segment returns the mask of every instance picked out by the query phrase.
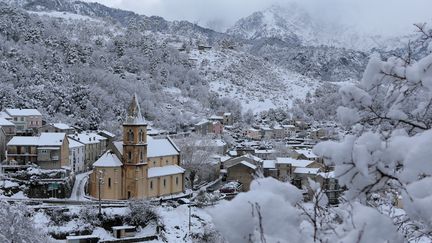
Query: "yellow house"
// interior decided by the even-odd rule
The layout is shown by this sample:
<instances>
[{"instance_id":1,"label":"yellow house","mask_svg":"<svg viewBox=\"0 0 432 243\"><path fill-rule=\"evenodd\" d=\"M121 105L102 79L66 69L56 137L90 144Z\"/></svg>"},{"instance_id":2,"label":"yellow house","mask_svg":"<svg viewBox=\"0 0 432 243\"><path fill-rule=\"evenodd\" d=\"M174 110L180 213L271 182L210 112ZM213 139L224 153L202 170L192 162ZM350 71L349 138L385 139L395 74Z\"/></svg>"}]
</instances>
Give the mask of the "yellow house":
<instances>
[{"instance_id":1,"label":"yellow house","mask_svg":"<svg viewBox=\"0 0 432 243\"><path fill-rule=\"evenodd\" d=\"M126 120L123 124L123 141L115 142L109 146L112 150L109 150L93 164L94 169L90 176L89 187L89 194L98 199L100 187L100 195L102 199L140 199L152 197L157 197L176 194L184 191L184 169L179 166L180 160L180 151L170 138L157 139L147 136L147 124L142 115L136 95L135 94L129 107Z\"/></svg>"}]
</instances>

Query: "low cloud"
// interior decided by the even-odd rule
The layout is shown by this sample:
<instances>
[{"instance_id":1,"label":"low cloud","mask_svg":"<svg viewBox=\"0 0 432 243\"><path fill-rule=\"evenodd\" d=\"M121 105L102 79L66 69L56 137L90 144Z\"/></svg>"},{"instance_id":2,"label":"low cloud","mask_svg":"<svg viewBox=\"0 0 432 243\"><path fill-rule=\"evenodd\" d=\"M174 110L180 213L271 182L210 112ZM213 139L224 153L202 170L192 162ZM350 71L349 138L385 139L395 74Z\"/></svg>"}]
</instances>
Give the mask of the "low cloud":
<instances>
[{"instance_id":1,"label":"low cloud","mask_svg":"<svg viewBox=\"0 0 432 243\"><path fill-rule=\"evenodd\" d=\"M428 0L310 0L209 0L100 0L96 1L109 6L133 11L141 14L161 16L169 20L186 20L222 31L233 24L240 18L247 16L256 11L262 10L275 4L284 5L288 3L295 2L306 9L313 17L323 21L336 21L358 29L358 31L367 33L386 34L386 35L408 33L413 30L412 24L420 22L431 22L430 8L432 10L432 1Z\"/></svg>"}]
</instances>

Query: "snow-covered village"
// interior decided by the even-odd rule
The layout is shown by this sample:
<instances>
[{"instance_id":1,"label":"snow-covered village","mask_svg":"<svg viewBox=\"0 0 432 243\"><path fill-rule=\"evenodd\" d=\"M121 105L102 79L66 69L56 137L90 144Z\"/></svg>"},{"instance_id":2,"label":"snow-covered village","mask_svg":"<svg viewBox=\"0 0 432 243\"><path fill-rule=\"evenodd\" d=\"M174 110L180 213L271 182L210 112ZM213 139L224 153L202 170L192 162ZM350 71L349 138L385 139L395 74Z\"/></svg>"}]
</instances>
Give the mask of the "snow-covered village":
<instances>
[{"instance_id":1,"label":"snow-covered village","mask_svg":"<svg viewBox=\"0 0 432 243\"><path fill-rule=\"evenodd\" d=\"M0 0L0 243L38 243L53 242L82 243L111 242L224 243L395 242L432 243L432 34L431 3L421 0L403 1L309 0L238 0L234 1L170 0Z\"/></svg>"}]
</instances>

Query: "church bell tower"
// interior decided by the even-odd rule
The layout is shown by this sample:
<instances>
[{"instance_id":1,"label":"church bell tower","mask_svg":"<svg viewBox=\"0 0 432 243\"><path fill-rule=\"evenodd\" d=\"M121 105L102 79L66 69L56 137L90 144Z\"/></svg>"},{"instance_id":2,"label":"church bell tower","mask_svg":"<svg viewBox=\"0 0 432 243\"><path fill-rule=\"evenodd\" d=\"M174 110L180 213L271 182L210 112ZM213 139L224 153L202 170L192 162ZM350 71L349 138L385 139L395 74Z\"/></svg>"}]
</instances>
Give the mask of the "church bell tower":
<instances>
[{"instance_id":1,"label":"church bell tower","mask_svg":"<svg viewBox=\"0 0 432 243\"><path fill-rule=\"evenodd\" d=\"M134 94L131 102L128 108L125 122L123 124L123 161L125 177L125 191L126 195L124 195L126 199L135 198L145 198L147 193L145 192L147 156L147 124L142 114L136 93Z\"/></svg>"}]
</instances>

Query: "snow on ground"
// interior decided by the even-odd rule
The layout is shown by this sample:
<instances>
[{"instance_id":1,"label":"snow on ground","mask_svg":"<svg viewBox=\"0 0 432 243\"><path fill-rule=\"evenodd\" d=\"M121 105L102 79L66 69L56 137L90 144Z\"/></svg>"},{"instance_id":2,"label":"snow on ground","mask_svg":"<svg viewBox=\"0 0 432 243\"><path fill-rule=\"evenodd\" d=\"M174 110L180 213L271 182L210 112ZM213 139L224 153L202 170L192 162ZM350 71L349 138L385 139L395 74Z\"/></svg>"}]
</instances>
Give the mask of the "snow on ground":
<instances>
[{"instance_id":1,"label":"snow on ground","mask_svg":"<svg viewBox=\"0 0 432 243\"><path fill-rule=\"evenodd\" d=\"M186 205L181 205L176 208L168 207L159 207L158 212L160 215L165 226L165 232L166 242L193 242L193 239L191 238L191 234L203 234L208 229L213 227L213 224L211 222L211 217L202 209L194 207L191 208L191 228L189 232L189 207Z\"/></svg>"}]
</instances>

